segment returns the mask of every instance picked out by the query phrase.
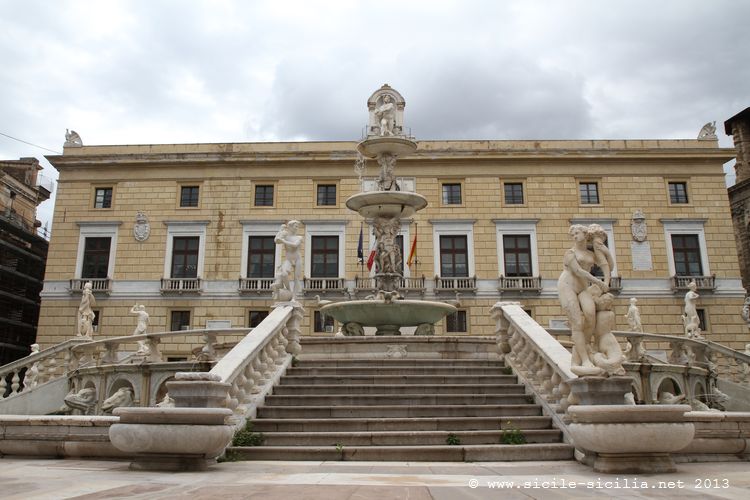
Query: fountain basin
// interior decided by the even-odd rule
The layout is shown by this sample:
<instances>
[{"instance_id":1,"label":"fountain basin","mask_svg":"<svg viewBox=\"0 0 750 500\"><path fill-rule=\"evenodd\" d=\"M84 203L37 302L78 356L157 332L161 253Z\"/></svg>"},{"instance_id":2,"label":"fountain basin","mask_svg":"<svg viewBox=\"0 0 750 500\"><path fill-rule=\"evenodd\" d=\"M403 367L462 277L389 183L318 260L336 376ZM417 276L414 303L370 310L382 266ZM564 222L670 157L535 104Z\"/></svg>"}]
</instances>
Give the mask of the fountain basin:
<instances>
[{"instance_id":1,"label":"fountain basin","mask_svg":"<svg viewBox=\"0 0 750 500\"><path fill-rule=\"evenodd\" d=\"M347 199L346 206L355 211L365 218L384 217L388 218L401 217L407 218L412 216L416 212L423 209L427 206L427 200L422 196L416 193L400 191L373 191L356 194Z\"/></svg>"},{"instance_id":2,"label":"fountain basin","mask_svg":"<svg viewBox=\"0 0 750 500\"><path fill-rule=\"evenodd\" d=\"M414 153L417 149L417 143L404 137L392 136L377 136L375 137L369 137L357 145L357 149L362 155L373 158L380 154L391 154L399 156Z\"/></svg>"},{"instance_id":3,"label":"fountain basin","mask_svg":"<svg viewBox=\"0 0 750 500\"><path fill-rule=\"evenodd\" d=\"M382 300L356 300L350 301L333 303L322 307L321 312L334 318L342 324L355 323L365 326L378 328L378 335L393 334L398 335L398 328L402 326L418 326L424 324L434 324L445 316L456 311L455 307L447 303L415 300L395 300L389 303Z\"/></svg>"}]
</instances>

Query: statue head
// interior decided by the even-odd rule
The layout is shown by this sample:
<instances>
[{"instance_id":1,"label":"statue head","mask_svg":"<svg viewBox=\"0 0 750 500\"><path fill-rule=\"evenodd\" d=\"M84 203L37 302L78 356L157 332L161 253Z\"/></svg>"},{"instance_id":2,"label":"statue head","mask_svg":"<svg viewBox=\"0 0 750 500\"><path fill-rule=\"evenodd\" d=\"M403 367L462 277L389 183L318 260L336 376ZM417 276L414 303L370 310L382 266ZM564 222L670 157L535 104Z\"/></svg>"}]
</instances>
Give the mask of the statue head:
<instances>
[{"instance_id":1,"label":"statue head","mask_svg":"<svg viewBox=\"0 0 750 500\"><path fill-rule=\"evenodd\" d=\"M695 281L691 281L688 285L688 289L692 292L696 292L697 290L697 285Z\"/></svg>"},{"instance_id":2,"label":"statue head","mask_svg":"<svg viewBox=\"0 0 750 500\"><path fill-rule=\"evenodd\" d=\"M603 243L607 238L607 234L600 224L590 224L587 229L590 237L594 241L598 240Z\"/></svg>"},{"instance_id":3,"label":"statue head","mask_svg":"<svg viewBox=\"0 0 750 500\"><path fill-rule=\"evenodd\" d=\"M586 226L579 224L575 224L570 226L568 234L576 241L584 240L588 238L588 230Z\"/></svg>"},{"instance_id":4,"label":"statue head","mask_svg":"<svg viewBox=\"0 0 750 500\"><path fill-rule=\"evenodd\" d=\"M286 223L287 230L288 229L291 233L292 234L296 234L297 230L299 229L300 223L299 221L295 220L291 220Z\"/></svg>"},{"instance_id":5,"label":"statue head","mask_svg":"<svg viewBox=\"0 0 750 500\"><path fill-rule=\"evenodd\" d=\"M631 298L630 299L630 304L633 306L635 306L637 302L637 298L633 297Z\"/></svg>"},{"instance_id":6,"label":"statue head","mask_svg":"<svg viewBox=\"0 0 750 500\"><path fill-rule=\"evenodd\" d=\"M84 291L89 292L91 292L92 288L92 282L88 281L84 284Z\"/></svg>"}]
</instances>

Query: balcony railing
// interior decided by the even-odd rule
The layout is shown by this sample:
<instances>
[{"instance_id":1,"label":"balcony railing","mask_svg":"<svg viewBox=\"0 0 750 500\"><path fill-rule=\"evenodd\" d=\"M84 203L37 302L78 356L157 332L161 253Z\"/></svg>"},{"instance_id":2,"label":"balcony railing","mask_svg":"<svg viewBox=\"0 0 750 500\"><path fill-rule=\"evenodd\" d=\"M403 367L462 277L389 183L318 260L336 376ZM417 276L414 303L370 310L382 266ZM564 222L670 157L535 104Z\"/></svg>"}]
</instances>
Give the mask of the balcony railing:
<instances>
[{"instance_id":1,"label":"balcony railing","mask_svg":"<svg viewBox=\"0 0 750 500\"><path fill-rule=\"evenodd\" d=\"M682 292L688 290L688 286L693 280L696 284L698 290L709 291L715 290L715 275L709 276L671 276L671 288L676 293Z\"/></svg>"},{"instance_id":2,"label":"balcony railing","mask_svg":"<svg viewBox=\"0 0 750 500\"><path fill-rule=\"evenodd\" d=\"M472 277L445 277L435 276L435 288L436 292L450 292L463 291L476 292L476 283L477 279L476 276Z\"/></svg>"},{"instance_id":3,"label":"balcony railing","mask_svg":"<svg viewBox=\"0 0 750 500\"><path fill-rule=\"evenodd\" d=\"M190 294L197 294L202 292L201 284L201 278L162 278L160 290L162 294L172 294L174 293L181 294L185 293Z\"/></svg>"},{"instance_id":4,"label":"balcony railing","mask_svg":"<svg viewBox=\"0 0 750 500\"><path fill-rule=\"evenodd\" d=\"M272 292L271 286L274 282L274 278L239 278L238 289L240 293L252 293L263 294Z\"/></svg>"},{"instance_id":5,"label":"balcony railing","mask_svg":"<svg viewBox=\"0 0 750 500\"><path fill-rule=\"evenodd\" d=\"M620 293L622 289L622 281L621 277L617 276L612 276L610 279L609 292L615 294Z\"/></svg>"},{"instance_id":6,"label":"balcony railing","mask_svg":"<svg viewBox=\"0 0 750 500\"><path fill-rule=\"evenodd\" d=\"M500 276L498 279L499 283L498 286L498 290L502 292L534 293L539 294L542 288L541 283L541 277L510 277Z\"/></svg>"},{"instance_id":7,"label":"balcony railing","mask_svg":"<svg viewBox=\"0 0 750 500\"><path fill-rule=\"evenodd\" d=\"M404 293L415 292L422 294L425 292L425 283L426 279L423 275L422 277L404 277L400 279L399 290ZM375 277L361 277L357 276L355 279L355 292L371 291L373 292L377 290Z\"/></svg>"},{"instance_id":8,"label":"balcony railing","mask_svg":"<svg viewBox=\"0 0 750 500\"><path fill-rule=\"evenodd\" d=\"M109 294L111 291L111 286L112 280L109 278L82 278L80 279L71 279L70 282L69 291L71 294L76 293L82 293L84 287L87 282L91 282L92 286L92 293L104 293Z\"/></svg>"},{"instance_id":9,"label":"balcony railing","mask_svg":"<svg viewBox=\"0 0 750 500\"><path fill-rule=\"evenodd\" d=\"M338 292L342 293L346 290L345 285L345 280L342 278L304 278L304 292L326 293L333 292Z\"/></svg>"}]
</instances>

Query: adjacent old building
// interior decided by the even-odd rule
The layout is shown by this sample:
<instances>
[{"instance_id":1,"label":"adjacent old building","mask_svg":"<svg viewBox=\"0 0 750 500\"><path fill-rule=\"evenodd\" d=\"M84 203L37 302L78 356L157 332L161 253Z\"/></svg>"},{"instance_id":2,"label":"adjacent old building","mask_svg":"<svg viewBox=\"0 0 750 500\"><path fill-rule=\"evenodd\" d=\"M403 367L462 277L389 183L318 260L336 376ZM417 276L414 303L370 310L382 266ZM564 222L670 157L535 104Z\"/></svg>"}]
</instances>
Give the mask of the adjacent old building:
<instances>
[{"instance_id":1,"label":"adjacent old building","mask_svg":"<svg viewBox=\"0 0 750 500\"><path fill-rule=\"evenodd\" d=\"M437 334L493 334L494 323L488 309L499 300L520 301L539 323L555 327L564 321L556 289L571 224L599 224L604 228L615 263L618 329L627 329L625 317L629 297L638 297L645 331L682 335L683 295L691 279L698 284L700 312L706 337L738 348L749 339L739 313L744 299L722 166L735 151L719 148L715 137L698 140L475 141L420 141L417 153L399 159L397 176L400 190L415 190L426 197L430 205L401 226L406 296L452 301L460 310L437 325ZM281 254L272 241L282 221L300 219L304 236L305 332L331 336L339 326L318 311L319 300L343 300L372 294L372 273L366 265L371 239L370 225L343 205L347 197L375 186L376 164L358 174L353 167L357 156L355 142L259 143L104 146L68 145L62 155L47 157L60 173L49 262L44 288L39 340L47 346L75 335L76 312L83 283L92 281L97 304L96 336L128 335L136 325L131 306L144 303L151 317L151 331L204 327L208 325L255 326L272 306L270 285ZM161 346L164 353L178 358L189 348L178 343ZM415 256L407 262L415 241ZM363 251L358 253L361 232Z\"/></svg>"},{"instance_id":2,"label":"adjacent old building","mask_svg":"<svg viewBox=\"0 0 750 500\"><path fill-rule=\"evenodd\" d=\"M732 136L736 152L736 162L735 166L736 178L736 183L728 189L740 268L743 284L746 289L750 289L750 108L747 108L724 122L724 128L727 135Z\"/></svg>"},{"instance_id":3,"label":"adjacent old building","mask_svg":"<svg viewBox=\"0 0 750 500\"><path fill-rule=\"evenodd\" d=\"M49 199L52 188L50 183L40 182L42 178L38 173L41 168L36 158L22 158L18 160L0 160L0 366L27 355L36 338L40 304L40 293L42 289L48 245L47 241L36 233L41 224L36 220L36 210L39 203Z\"/></svg>"}]
</instances>

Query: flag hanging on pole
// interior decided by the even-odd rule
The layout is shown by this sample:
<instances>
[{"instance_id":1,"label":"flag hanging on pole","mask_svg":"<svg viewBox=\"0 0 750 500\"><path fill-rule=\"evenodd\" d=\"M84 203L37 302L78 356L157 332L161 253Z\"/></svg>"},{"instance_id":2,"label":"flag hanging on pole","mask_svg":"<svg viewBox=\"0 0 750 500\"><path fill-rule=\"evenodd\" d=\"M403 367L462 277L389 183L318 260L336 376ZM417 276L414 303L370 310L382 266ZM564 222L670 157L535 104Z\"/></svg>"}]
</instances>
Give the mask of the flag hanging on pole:
<instances>
[{"instance_id":1,"label":"flag hanging on pole","mask_svg":"<svg viewBox=\"0 0 750 500\"><path fill-rule=\"evenodd\" d=\"M409 256L407 261L407 265L410 266L412 265L415 259L416 255L417 236L416 231L412 242L410 251Z\"/></svg>"},{"instance_id":2,"label":"flag hanging on pole","mask_svg":"<svg viewBox=\"0 0 750 500\"><path fill-rule=\"evenodd\" d=\"M363 230L361 225L358 243L357 254L358 261L360 264L364 262L363 247Z\"/></svg>"},{"instance_id":3,"label":"flag hanging on pole","mask_svg":"<svg viewBox=\"0 0 750 500\"><path fill-rule=\"evenodd\" d=\"M367 267L368 271L372 270L373 265L376 254L376 240L373 234L371 234L370 241L370 251L367 260Z\"/></svg>"}]
</instances>

